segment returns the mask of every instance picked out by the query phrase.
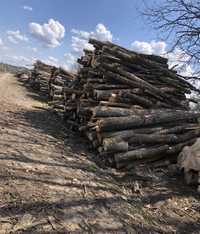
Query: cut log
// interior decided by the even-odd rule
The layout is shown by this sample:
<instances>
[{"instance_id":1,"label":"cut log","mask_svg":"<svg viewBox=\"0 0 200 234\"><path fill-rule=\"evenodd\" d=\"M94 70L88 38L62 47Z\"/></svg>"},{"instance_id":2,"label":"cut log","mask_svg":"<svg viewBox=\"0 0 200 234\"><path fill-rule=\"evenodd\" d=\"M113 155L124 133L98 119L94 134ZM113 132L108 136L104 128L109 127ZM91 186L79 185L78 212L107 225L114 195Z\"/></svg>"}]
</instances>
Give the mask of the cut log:
<instances>
[{"instance_id":1,"label":"cut log","mask_svg":"<svg viewBox=\"0 0 200 234\"><path fill-rule=\"evenodd\" d=\"M97 127L98 131L111 131L124 130L133 128L137 127L153 125L158 124L174 122L184 120L191 120L200 117L200 113L178 111L177 111L173 113L162 113L158 116L157 114L153 114L145 115L143 117L135 115L127 117L117 117L109 118L102 120L98 121Z\"/></svg>"},{"instance_id":2,"label":"cut log","mask_svg":"<svg viewBox=\"0 0 200 234\"><path fill-rule=\"evenodd\" d=\"M128 142L122 141L120 142L112 141L112 138L109 139L106 140L106 142L105 140L103 145L104 151L108 152L106 151L112 151L113 153L116 152L124 152L128 151Z\"/></svg>"},{"instance_id":3,"label":"cut log","mask_svg":"<svg viewBox=\"0 0 200 234\"><path fill-rule=\"evenodd\" d=\"M142 105L145 108L149 108L153 106L153 102L152 102L147 99L143 97L141 97L133 93L125 92L121 92L121 96L125 98L128 98L133 101L134 104Z\"/></svg>"},{"instance_id":4,"label":"cut log","mask_svg":"<svg viewBox=\"0 0 200 234\"><path fill-rule=\"evenodd\" d=\"M143 110L139 110L129 109L114 107L98 106L93 111L93 116L94 118L105 117L118 117L134 115L139 115L147 113L147 111Z\"/></svg>"},{"instance_id":5,"label":"cut log","mask_svg":"<svg viewBox=\"0 0 200 234\"><path fill-rule=\"evenodd\" d=\"M115 159L117 163L121 161L133 161L147 158L159 155L165 152L169 149L169 147L168 145L164 145L159 147L153 148L144 148L136 150L125 152L127 153L123 153L115 154Z\"/></svg>"}]
</instances>

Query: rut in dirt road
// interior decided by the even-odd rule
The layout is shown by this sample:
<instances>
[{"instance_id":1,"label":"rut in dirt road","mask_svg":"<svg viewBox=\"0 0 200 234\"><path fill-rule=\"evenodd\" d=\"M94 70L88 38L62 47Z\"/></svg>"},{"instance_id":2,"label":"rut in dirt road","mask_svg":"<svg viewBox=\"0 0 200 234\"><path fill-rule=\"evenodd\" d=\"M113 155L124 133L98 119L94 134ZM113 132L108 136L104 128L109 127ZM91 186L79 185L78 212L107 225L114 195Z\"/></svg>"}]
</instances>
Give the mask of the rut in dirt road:
<instances>
[{"instance_id":1,"label":"rut in dirt road","mask_svg":"<svg viewBox=\"0 0 200 234\"><path fill-rule=\"evenodd\" d=\"M87 143L64 127L60 119L51 113L45 103L41 101L38 95L27 90L22 83L18 82L15 77L8 74L0 74L0 81L0 233L35 233L39 234L52 233L171 233L176 230L180 233L188 233L192 230L199 230L199 222L200 216L197 208L191 208L199 203L193 190L183 195L177 188L177 182L172 178L169 186L167 182L160 184L164 174L160 171L157 177L143 178L143 188L131 179L131 186L123 184L119 180L123 175L111 169L101 169L91 159L95 156L87 150ZM184 213L180 211L187 207L192 210ZM162 206L157 206L160 201ZM183 225L177 226L177 222Z\"/></svg>"}]
</instances>

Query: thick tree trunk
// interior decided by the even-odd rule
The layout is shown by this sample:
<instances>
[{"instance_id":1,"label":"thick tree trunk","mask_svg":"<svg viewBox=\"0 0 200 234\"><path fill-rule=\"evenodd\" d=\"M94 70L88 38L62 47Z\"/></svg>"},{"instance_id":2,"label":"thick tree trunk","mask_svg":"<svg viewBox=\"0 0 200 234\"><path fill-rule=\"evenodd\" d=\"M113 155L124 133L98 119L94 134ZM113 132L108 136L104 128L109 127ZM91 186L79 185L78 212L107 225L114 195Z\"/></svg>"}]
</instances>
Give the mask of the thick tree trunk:
<instances>
[{"instance_id":1,"label":"thick tree trunk","mask_svg":"<svg viewBox=\"0 0 200 234\"><path fill-rule=\"evenodd\" d=\"M104 120L100 120L97 125L99 131L112 131L123 130L145 126L160 124L174 122L184 120L191 120L200 117L200 113L189 112L179 111L175 111L177 112L167 113L163 113L158 116L157 114L151 114L142 116L132 115L134 116L124 117L118 117L108 118Z\"/></svg>"},{"instance_id":2,"label":"thick tree trunk","mask_svg":"<svg viewBox=\"0 0 200 234\"><path fill-rule=\"evenodd\" d=\"M168 145L164 145L156 148L144 148L136 150L129 151L124 153L115 154L115 159L117 163L121 161L132 161L144 159L156 156L161 154L165 152L169 149L169 147Z\"/></svg>"}]
</instances>

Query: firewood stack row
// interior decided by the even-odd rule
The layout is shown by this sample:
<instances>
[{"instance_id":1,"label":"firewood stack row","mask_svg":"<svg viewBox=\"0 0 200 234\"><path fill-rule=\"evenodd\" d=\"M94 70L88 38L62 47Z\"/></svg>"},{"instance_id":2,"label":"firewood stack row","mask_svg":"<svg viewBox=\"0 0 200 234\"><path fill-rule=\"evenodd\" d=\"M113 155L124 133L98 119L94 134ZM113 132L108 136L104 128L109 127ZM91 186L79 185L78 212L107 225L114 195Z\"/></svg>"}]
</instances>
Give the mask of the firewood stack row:
<instances>
[{"instance_id":1,"label":"firewood stack row","mask_svg":"<svg viewBox=\"0 0 200 234\"><path fill-rule=\"evenodd\" d=\"M185 96L193 91L197 91L192 85L174 71L169 69L167 59L153 55L146 55L133 52L109 42L101 42L90 38L90 42L96 50L92 51L85 50L85 55L77 60L82 66L76 78L72 81L68 87L64 87L65 118L67 123L75 129L85 134L91 142L93 146L99 152L101 159L115 164L116 168L122 168L127 169L139 162L148 161L154 161L165 158L176 160L176 157L184 146L193 144L196 138L200 136L200 128L198 121L200 114L190 111L189 106L189 101Z\"/></svg>"},{"instance_id":2,"label":"firewood stack row","mask_svg":"<svg viewBox=\"0 0 200 234\"><path fill-rule=\"evenodd\" d=\"M44 94L48 95L49 93L49 81L51 76L52 70L52 69L56 69L55 67L48 65L38 60L34 63L34 67L32 71L31 75L29 79L29 82L33 89L39 90Z\"/></svg>"},{"instance_id":3,"label":"firewood stack row","mask_svg":"<svg viewBox=\"0 0 200 234\"><path fill-rule=\"evenodd\" d=\"M64 110L64 105L63 88L68 86L74 78L75 75L67 71L60 67L59 68L57 67L46 64L40 61L36 61L29 80L30 85L34 88L41 91L41 93L42 93L49 97L51 106L57 111L63 112Z\"/></svg>"},{"instance_id":4,"label":"firewood stack row","mask_svg":"<svg viewBox=\"0 0 200 234\"><path fill-rule=\"evenodd\" d=\"M51 76L49 82L49 94L51 102L52 107L58 112L64 114L64 87L68 87L75 78L75 74L71 73L67 71L62 68L52 68Z\"/></svg>"}]
</instances>

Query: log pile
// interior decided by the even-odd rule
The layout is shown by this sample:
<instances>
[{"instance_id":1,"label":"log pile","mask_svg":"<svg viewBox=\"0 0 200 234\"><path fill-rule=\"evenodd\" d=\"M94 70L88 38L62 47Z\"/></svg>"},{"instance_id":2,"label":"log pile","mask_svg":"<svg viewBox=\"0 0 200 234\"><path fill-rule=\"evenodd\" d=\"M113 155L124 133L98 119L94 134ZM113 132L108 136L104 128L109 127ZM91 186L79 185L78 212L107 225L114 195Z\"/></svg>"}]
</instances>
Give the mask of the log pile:
<instances>
[{"instance_id":1,"label":"log pile","mask_svg":"<svg viewBox=\"0 0 200 234\"><path fill-rule=\"evenodd\" d=\"M38 60L34 63L33 71L32 69L31 75L29 79L29 83L33 89L40 91L44 94L48 95L49 91L48 87L49 83L49 80L51 76L51 72L54 67L46 64Z\"/></svg>"},{"instance_id":2,"label":"log pile","mask_svg":"<svg viewBox=\"0 0 200 234\"><path fill-rule=\"evenodd\" d=\"M30 76L30 72L28 69L25 73L24 71L22 72L18 72L14 75L21 81L28 81L28 80Z\"/></svg>"},{"instance_id":3,"label":"log pile","mask_svg":"<svg viewBox=\"0 0 200 234\"><path fill-rule=\"evenodd\" d=\"M51 102L52 107L58 112L63 113L64 113L64 87L66 87L67 88L75 78L75 76L74 74L67 71L62 68L52 68L51 73L51 75L49 81L49 95Z\"/></svg>"},{"instance_id":4,"label":"log pile","mask_svg":"<svg viewBox=\"0 0 200 234\"><path fill-rule=\"evenodd\" d=\"M64 97L63 99L63 87L65 86L67 87L74 77L74 74L71 73L67 71L62 68L60 68L46 64L38 60L34 65L29 81L30 85L35 89L39 90L44 94L48 95L51 101L54 101L61 100L63 104ZM64 110L64 105L63 108Z\"/></svg>"},{"instance_id":5,"label":"log pile","mask_svg":"<svg viewBox=\"0 0 200 234\"><path fill-rule=\"evenodd\" d=\"M200 128L197 121L200 116L200 113L191 112L189 109L189 101L185 96L193 91L197 91L192 85L174 71L169 69L167 59L153 55L146 55L133 52L109 42L101 42L90 38L90 42L96 50L92 51L84 50L85 55L77 60L82 66L76 78L71 82L69 86L63 88L64 94L65 118L67 123L75 129L85 134L91 142L94 148L97 149L102 159L115 164L117 168L131 168L136 162L153 161L166 157L175 158L184 146L193 144L196 138L200 136Z\"/></svg>"}]
</instances>

